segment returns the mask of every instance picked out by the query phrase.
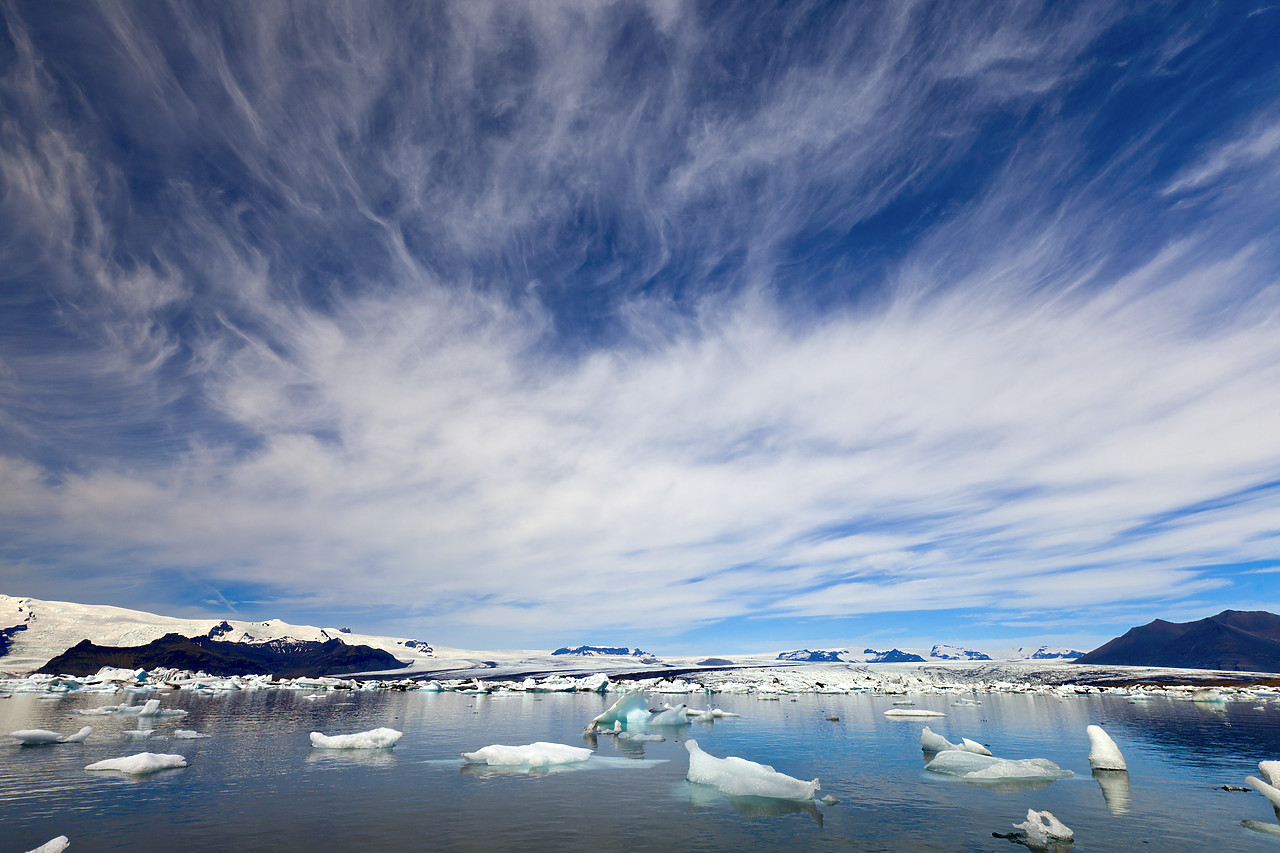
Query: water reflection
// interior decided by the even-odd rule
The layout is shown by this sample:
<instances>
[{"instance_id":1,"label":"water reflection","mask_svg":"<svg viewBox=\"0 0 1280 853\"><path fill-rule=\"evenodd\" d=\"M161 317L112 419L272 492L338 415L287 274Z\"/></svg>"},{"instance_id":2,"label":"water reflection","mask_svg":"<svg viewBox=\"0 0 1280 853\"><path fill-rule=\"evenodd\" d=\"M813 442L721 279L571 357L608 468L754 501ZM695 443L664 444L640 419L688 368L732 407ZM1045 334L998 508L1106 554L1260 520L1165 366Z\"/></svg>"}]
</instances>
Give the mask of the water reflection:
<instances>
[{"instance_id":1,"label":"water reflection","mask_svg":"<svg viewBox=\"0 0 1280 853\"><path fill-rule=\"evenodd\" d=\"M1092 774L1101 789L1106 805L1111 814L1119 816L1129 812L1131 803L1130 780L1128 772L1124 770L1107 770L1095 769Z\"/></svg>"},{"instance_id":2,"label":"water reflection","mask_svg":"<svg viewBox=\"0 0 1280 853\"><path fill-rule=\"evenodd\" d=\"M324 767L353 767L384 768L393 767L398 763L394 750L388 749L350 749L344 750L314 749L304 758L308 765Z\"/></svg>"},{"instance_id":3,"label":"water reflection","mask_svg":"<svg viewBox=\"0 0 1280 853\"><path fill-rule=\"evenodd\" d=\"M813 800L789 800L750 796L735 796L723 794L719 789L711 785L689 782L690 803L696 807L706 807L726 800L733 810L742 817L753 818L769 818L795 814L804 814L810 816L820 828L823 824L823 816Z\"/></svg>"}]
</instances>

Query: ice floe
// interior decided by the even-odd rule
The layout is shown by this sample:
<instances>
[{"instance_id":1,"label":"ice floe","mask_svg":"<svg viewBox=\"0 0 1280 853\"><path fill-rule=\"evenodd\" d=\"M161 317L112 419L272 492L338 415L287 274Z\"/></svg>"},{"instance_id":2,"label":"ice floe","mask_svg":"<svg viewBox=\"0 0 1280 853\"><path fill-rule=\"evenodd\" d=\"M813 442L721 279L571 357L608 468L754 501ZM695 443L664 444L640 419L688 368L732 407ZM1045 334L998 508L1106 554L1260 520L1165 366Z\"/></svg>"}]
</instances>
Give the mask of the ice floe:
<instances>
[{"instance_id":1,"label":"ice floe","mask_svg":"<svg viewBox=\"0 0 1280 853\"><path fill-rule=\"evenodd\" d=\"M1126 762L1120 750L1112 738L1100 727L1096 725L1089 725L1086 730L1090 743L1090 752L1088 758L1091 768L1099 770L1127 770Z\"/></svg>"},{"instance_id":2,"label":"ice floe","mask_svg":"<svg viewBox=\"0 0 1280 853\"><path fill-rule=\"evenodd\" d=\"M211 735L199 733L195 731L178 729L173 733L172 737L175 739L201 739L211 737Z\"/></svg>"},{"instance_id":3,"label":"ice floe","mask_svg":"<svg viewBox=\"0 0 1280 853\"><path fill-rule=\"evenodd\" d=\"M945 713L936 711L917 709L906 709L895 708L884 711L884 717L909 718L942 717L948 716Z\"/></svg>"},{"instance_id":4,"label":"ice floe","mask_svg":"<svg viewBox=\"0 0 1280 853\"><path fill-rule=\"evenodd\" d=\"M647 725L660 727L677 726L684 726L690 724L690 718L686 713L686 706L682 705L672 706L668 704L662 710L652 714L647 721Z\"/></svg>"},{"instance_id":5,"label":"ice floe","mask_svg":"<svg viewBox=\"0 0 1280 853\"><path fill-rule=\"evenodd\" d=\"M715 786L724 794L731 796L747 796L793 800L810 800L820 787L818 778L808 782L778 772L773 767L736 757L716 758L704 752L695 740L691 739L684 742L690 756L689 770L686 777L690 782Z\"/></svg>"},{"instance_id":6,"label":"ice floe","mask_svg":"<svg viewBox=\"0 0 1280 853\"><path fill-rule=\"evenodd\" d=\"M61 853L69 848L70 842L67 836L62 835L50 840L27 853Z\"/></svg>"},{"instance_id":7,"label":"ice floe","mask_svg":"<svg viewBox=\"0 0 1280 853\"><path fill-rule=\"evenodd\" d=\"M393 747L402 736L402 732L389 728L381 727L369 731L340 735L328 735L318 732L310 732L310 741L313 747L329 749L377 749Z\"/></svg>"},{"instance_id":8,"label":"ice floe","mask_svg":"<svg viewBox=\"0 0 1280 853\"><path fill-rule=\"evenodd\" d=\"M92 731L92 727L86 725L73 735L62 735L56 732L38 729L30 729L11 732L9 736L16 739L24 745L62 744L71 743L83 743Z\"/></svg>"},{"instance_id":9,"label":"ice floe","mask_svg":"<svg viewBox=\"0 0 1280 853\"><path fill-rule=\"evenodd\" d=\"M1073 840L1073 831L1060 821L1048 810L1039 811L1028 809L1026 820L1022 823L1014 824L1014 828L1024 830L1027 836L1026 841L1027 846L1033 849L1044 849L1054 844Z\"/></svg>"},{"instance_id":10,"label":"ice floe","mask_svg":"<svg viewBox=\"0 0 1280 853\"><path fill-rule=\"evenodd\" d=\"M650 716L646 697L642 691L636 690L625 694L606 710L588 723L583 731L592 732L604 727L612 727L619 722L624 730L628 725L647 722Z\"/></svg>"},{"instance_id":11,"label":"ice floe","mask_svg":"<svg viewBox=\"0 0 1280 853\"><path fill-rule=\"evenodd\" d=\"M142 775L168 769L188 766L186 758L180 755L144 752L130 756L99 761L85 767L85 771L117 771L131 775Z\"/></svg>"},{"instance_id":12,"label":"ice floe","mask_svg":"<svg viewBox=\"0 0 1280 853\"><path fill-rule=\"evenodd\" d=\"M928 771L976 782L1033 781L1052 781L1069 778L1075 774L1071 772L1046 759L1005 759L990 755L982 755L961 750L949 750L938 753L925 767Z\"/></svg>"},{"instance_id":13,"label":"ice floe","mask_svg":"<svg viewBox=\"0 0 1280 853\"><path fill-rule=\"evenodd\" d=\"M491 766L514 766L534 768L581 762L591 757L592 751L587 748L547 742L536 742L528 745L512 746L498 744L487 746L475 751L461 753L462 758L469 764L483 764Z\"/></svg>"}]
</instances>

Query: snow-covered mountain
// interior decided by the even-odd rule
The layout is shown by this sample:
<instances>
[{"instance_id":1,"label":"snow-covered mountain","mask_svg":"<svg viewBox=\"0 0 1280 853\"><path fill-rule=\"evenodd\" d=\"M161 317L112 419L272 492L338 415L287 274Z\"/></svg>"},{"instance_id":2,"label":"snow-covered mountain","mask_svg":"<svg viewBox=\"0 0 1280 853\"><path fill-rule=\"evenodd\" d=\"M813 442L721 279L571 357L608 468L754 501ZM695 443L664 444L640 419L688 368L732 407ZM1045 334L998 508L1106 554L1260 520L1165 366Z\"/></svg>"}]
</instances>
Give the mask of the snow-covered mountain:
<instances>
[{"instance_id":1,"label":"snow-covered mountain","mask_svg":"<svg viewBox=\"0 0 1280 853\"><path fill-rule=\"evenodd\" d=\"M1084 653L1068 649L1043 646L1033 649L1026 647L1018 647L1010 649L973 649L945 644L935 644L930 648L892 648L879 650L868 647L859 652L848 649L822 650L805 649L781 652L775 660L793 662L897 663L917 662L932 663L970 661L992 661L1007 662L1030 661L1068 661L1080 657Z\"/></svg>"}]
</instances>

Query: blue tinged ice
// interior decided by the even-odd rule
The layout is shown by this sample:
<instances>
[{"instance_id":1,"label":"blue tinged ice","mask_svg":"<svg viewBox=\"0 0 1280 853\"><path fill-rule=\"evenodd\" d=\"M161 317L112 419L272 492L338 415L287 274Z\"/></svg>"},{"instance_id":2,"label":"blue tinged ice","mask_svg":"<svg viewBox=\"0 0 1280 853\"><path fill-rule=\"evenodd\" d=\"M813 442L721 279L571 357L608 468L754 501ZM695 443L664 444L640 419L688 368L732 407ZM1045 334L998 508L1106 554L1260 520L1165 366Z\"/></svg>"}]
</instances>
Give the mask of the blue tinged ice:
<instances>
[{"instance_id":1,"label":"blue tinged ice","mask_svg":"<svg viewBox=\"0 0 1280 853\"><path fill-rule=\"evenodd\" d=\"M591 757L592 751L586 748L546 742L536 742L532 744L517 746L510 746L498 744L487 746L473 752L465 752L461 753L463 759L468 763L497 766L541 767L582 762Z\"/></svg>"},{"instance_id":2,"label":"blue tinged ice","mask_svg":"<svg viewBox=\"0 0 1280 853\"><path fill-rule=\"evenodd\" d=\"M377 728L369 731L350 734L329 736L318 732L310 732L310 740L313 747L331 749L376 749L393 747L402 735L402 732L388 728Z\"/></svg>"},{"instance_id":3,"label":"blue tinged ice","mask_svg":"<svg viewBox=\"0 0 1280 853\"><path fill-rule=\"evenodd\" d=\"M652 715L647 721L649 726L683 726L689 724L690 719L686 711L686 706L682 704L673 707L668 704L660 711Z\"/></svg>"},{"instance_id":4,"label":"blue tinged ice","mask_svg":"<svg viewBox=\"0 0 1280 853\"><path fill-rule=\"evenodd\" d=\"M584 731L593 732L603 727L612 729L616 723L621 723L623 730L638 723L647 723L650 717L647 700L642 690L634 690L625 694L604 712L596 717L585 727Z\"/></svg>"},{"instance_id":5,"label":"blue tinged ice","mask_svg":"<svg viewBox=\"0 0 1280 853\"><path fill-rule=\"evenodd\" d=\"M696 740L690 739L684 743L690 755L690 764L686 779L691 782L714 786L724 794L731 796L749 796L793 800L809 800L820 787L818 778L808 782L777 772L773 767L736 757L716 758L702 751Z\"/></svg>"}]
</instances>

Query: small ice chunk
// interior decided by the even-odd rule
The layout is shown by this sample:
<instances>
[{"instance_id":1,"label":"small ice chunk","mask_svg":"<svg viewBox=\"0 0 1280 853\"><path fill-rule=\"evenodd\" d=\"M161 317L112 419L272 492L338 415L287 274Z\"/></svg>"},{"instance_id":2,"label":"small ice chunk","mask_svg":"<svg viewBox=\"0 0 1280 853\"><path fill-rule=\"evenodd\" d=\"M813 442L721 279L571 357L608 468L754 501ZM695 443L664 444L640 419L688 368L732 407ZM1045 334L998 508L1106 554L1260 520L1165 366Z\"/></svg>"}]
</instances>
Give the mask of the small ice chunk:
<instances>
[{"instance_id":1,"label":"small ice chunk","mask_svg":"<svg viewBox=\"0 0 1280 853\"><path fill-rule=\"evenodd\" d=\"M178 729L173 734L173 739L199 739L212 737L210 735L199 733L193 730L186 730Z\"/></svg>"},{"instance_id":2,"label":"small ice chunk","mask_svg":"<svg viewBox=\"0 0 1280 853\"><path fill-rule=\"evenodd\" d=\"M960 748L968 752L980 755L991 756L992 754L986 746L971 739L963 736Z\"/></svg>"},{"instance_id":3,"label":"small ice chunk","mask_svg":"<svg viewBox=\"0 0 1280 853\"><path fill-rule=\"evenodd\" d=\"M510 746L497 744L484 747L473 752L462 752L462 757L467 763L482 764L493 766L514 766L543 767L552 765L576 763L587 760L592 754L591 749L547 742L536 742L528 745Z\"/></svg>"},{"instance_id":4,"label":"small ice chunk","mask_svg":"<svg viewBox=\"0 0 1280 853\"><path fill-rule=\"evenodd\" d=\"M162 754L145 752L130 756L104 760L88 765L85 771L100 771L113 770L132 775L142 775L166 769L184 767L188 766L186 759L182 755Z\"/></svg>"},{"instance_id":5,"label":"small ice chunk","mask_svg":"<svg viewBox=\"0 0 1280 853\"><path fill-rule=\"evenodd\" d=\"M1055 780L1068 778L1075 774L1046 759L1006 759L959 750L939 752L926 766L925 770L977 782L1028 781Z\"/></svg>"},{"instance_id":6,"label":"small ice chunk","mask_svg":"<svg viewBox=\"0 0 1280 853\"><path fill-rule=\"evenodd\" d=\"M28 852L29 853L61 853L67 849L70 845L69 839L64 834L51 840Z\"/></svg>"},{"instance_id":7,"label":"small ice chunk","mask_svg":"<svg viewBox=\"0 0 1280 853\"><path fill-rule=\"evenodd\" d=\"M368 731L350 734L329 736L318 732L310 732L310 740L313 747L332 749L376 749L393 747L402 735L402 732L389 728L381 727Z\"/></svg>"},{"instance_id":8,"label":"small ice chunk","mask_svg":"<svg viewBox=\"0 0 1280 853\"><path fill-rule=\"evenodd\" d=\"M947 716L944 712L916 709L904 709L896 708L884 711L884 716L889 717L909 718L914 717L943 717Z\"/></svg>"},{"instance_id":9,"label":"small ice chunk","mask_svg":"<svg viewBox=\"0 0 1280 853\"><path fill-rule=\"evenodd\" d=\"M1244 781L1248 784L1268 798L1274 806L1280 808L1280 789L1253 776L1248 776Z\"/></svg>"},{"instance_id":10,"label":"small ice chunk","mask_svg":"<svg viewBox=\"0 0 1280 853\"><path fill-rule=\"evenodd\" d=\"M92 731L92 727L86 726L73 735L62 735L56 732L38 729L12 731L9 736L18 740L25 745L36 745L66 743L82 743Z\"/></svg>"},{"instance_id":11,"label":"small ice chunk","mask_svg":"<svg viewBox=\"0 0 1280 853\"><path fill-rule=\"evenodd\" d=\"M1026 821L1022 823L1013 825L1015 829L1025 830L1027 834L1027 846L1033 849L1049 847L1051 843L1069 841L1073 840L1073 831L1059 821L1049 810L1039 811L1028 809Z\"/></svg>"},{"instance_id":12,"label":"small ice chunk","mask_svg":"<svg viewBox=\"0 0 1280 853\"><path fill-rule=\"evenodd\" d=\"M1102 770L1127 770L1127 765L1120 750L1112 738L1100 727L1096 725L1089 725L1086 730L1090 743L1090 751L1088 759L1092 768Z\"/></svg>"},{"instance_id":13,"label":"small ice chunk","mask_svg":"<svg viewBox=\"0 0 1280 853\"><path fill-rule=\"evenodd\" d=\"M158 714L160 710L160 701L157 699L150 699L144 704L139 712L138 712L140 716L153 716Z\"/></svg>"},{"instance_id":14,"label":"small ice chunk","mask_svg":"<svg viewBox=\"0 0 1280 853\"><path fill-rule=\"evenodd\" d=\"M1280 761L1272 760L1260 761L1258 767L1263 779L1273 786L1280 786Z\"/></svg>"},{"instance_id":15,"label":"small ice chunk","mask_svg":"<svg viewBox=\"0 0 1280 853\"><path fill-rule=\"evenodd\" d=\"M949 741L944 737L932 731L929 726L925 726L922 731L921 738L921 747L923 751L936 753L960 748Z\"/></svg>"},{"instance_id":16,"label":"small ice chunk","mask_svg":"<svg viewBox=\"0 0 1280 853\"><path fill-rule=\"evenodd\" d=\"M642 690L634 690L625 694L604 712L596 717L583 729L587 732L592 732L603 726L612 727L620 721L625 729L630 722L646 722L649 716L647 700Z\"/></svg>"},{"instance_id":17,"label":"small ice chunk","mask_svg":"<svg viewBox=\"0 0 1280 853\"><path fill-rule=\"evenodd\" d=\"M736 757L716 758L702 751L696 740L690 739L684 743L690 755L690 765L686 778L691 782L715 786L723 793L730 796L751 796L792 800L810 800L820 787L818 778L808 782L777 772L773 767Z\"/></svg>"},{"instance_id":18,"label":"small ice chunk","mask_svg":"<svg viewBox=\"0 0 1280 853\"><path fill-rule=\"evenodd\" d=\"M669 706L651 716L646 723L651 726L683 726L689 724L690 719L685 712L684 704L673 707Z\"/></svg>"}]
</instances>

